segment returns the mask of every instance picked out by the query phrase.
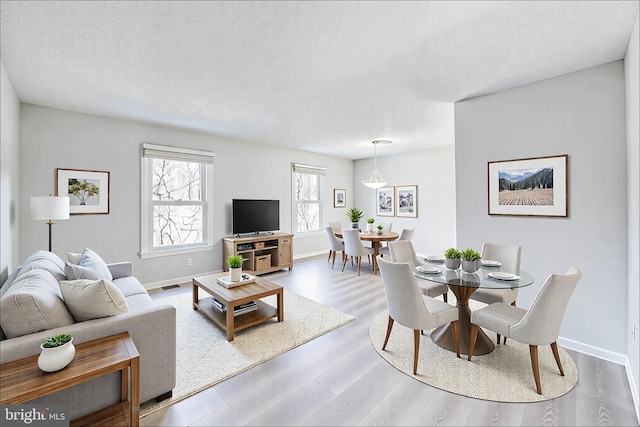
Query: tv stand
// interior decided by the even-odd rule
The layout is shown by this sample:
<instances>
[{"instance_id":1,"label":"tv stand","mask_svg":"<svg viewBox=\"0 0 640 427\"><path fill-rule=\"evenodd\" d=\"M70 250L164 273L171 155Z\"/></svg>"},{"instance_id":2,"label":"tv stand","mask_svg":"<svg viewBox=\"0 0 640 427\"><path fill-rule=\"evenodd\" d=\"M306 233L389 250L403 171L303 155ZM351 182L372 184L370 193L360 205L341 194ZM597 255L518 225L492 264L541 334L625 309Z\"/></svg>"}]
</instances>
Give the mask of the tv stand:
<instances>
[{"instance_id":1,"label":"tv stand","mask_svg":"<svg viewBox=\"0 0 640 427\"><path fill-rule=\"evenodd\" d=\"M243 270L250 274L258 275L280 270L286 268L292 271L293 263L293 235L288 233L278 232L270 232L266 234L246 236L242 237L238 235L223 238L223 267L224 271L228 271L227 257L233 255L241 255L243 258Z\"/></svg>"}]
</instances>

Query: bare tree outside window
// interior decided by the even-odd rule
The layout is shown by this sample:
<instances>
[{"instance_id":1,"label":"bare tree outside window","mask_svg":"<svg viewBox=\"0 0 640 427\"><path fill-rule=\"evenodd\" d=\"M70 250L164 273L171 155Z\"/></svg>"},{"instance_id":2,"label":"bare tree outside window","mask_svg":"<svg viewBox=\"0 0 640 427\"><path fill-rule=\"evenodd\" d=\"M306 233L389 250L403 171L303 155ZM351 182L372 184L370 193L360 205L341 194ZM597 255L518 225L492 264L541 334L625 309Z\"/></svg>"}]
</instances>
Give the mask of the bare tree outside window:
<instances>
[{"instance_id":1,"label":"bare tree outside window","mask_svg":"<svg viewBox=\"0 0 640 427\"><path fill-rule=\"evenodd\" d=\"M295 188L297 232L312 231L316 231L320 229L320 181L321 177L319 175L302 173L295 173Z\"/></svg>"}]
</instances>

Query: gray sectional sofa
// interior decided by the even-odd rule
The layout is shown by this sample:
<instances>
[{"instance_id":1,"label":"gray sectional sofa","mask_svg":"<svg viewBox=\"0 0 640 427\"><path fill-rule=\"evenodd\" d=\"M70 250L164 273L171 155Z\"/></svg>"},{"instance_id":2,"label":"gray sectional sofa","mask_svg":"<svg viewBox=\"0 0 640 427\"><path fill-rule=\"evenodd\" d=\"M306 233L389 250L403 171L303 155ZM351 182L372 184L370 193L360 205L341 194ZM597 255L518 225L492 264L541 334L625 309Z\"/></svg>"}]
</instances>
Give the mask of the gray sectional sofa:
<instances>
[{"instance_id":1,"label":"gray sectional sofa","mask_svg":"<svg viewBox=\"0 0 640 427\"><path fill-rule=\"evenodd\" d=\"M0 345L0 361L4 363L39 353L41 344L45 338L63 333L72 334L77 344L125 331L129 332L140 354L140 402L170 397L176 382L176 311L173 305L157 305L132 273L132 264L128 262L101 265L105 270L97 273L99 279L93 278L93 270L101 267L90 263L67 265L58 255L45 251L38 251L30 255L22 266L16 269L0 287L0 326L2 330ZM120 401L120 375L113 373L33 401L37 404L60 404L68 407L71 420ZM78 271L85 271L92 278L84 281L68 281L67 274L78 280ZM88 249L82 254L77 254L84 262ZM85 293L93 287L92 294Z\"/></svg>"}]
</instances>

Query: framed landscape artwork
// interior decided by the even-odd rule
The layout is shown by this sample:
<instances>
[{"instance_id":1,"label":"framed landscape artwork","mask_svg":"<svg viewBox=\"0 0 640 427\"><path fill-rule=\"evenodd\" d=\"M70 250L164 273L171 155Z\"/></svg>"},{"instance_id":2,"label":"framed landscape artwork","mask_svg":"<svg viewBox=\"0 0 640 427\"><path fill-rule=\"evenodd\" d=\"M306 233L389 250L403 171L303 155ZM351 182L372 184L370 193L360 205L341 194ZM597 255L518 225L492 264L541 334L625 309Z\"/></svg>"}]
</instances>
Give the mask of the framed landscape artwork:
<instances>
[{"instance_id":1,"label":"framed landscape artwork","mask_svg":"<svg viewBox=\"0 0 640 427\"><path fill-rule=\"evenodd\" d=\"M417 185L411 185L409 186L397 186L395 191L396 193L396 216L401 217L408 217L417 218Z\"/></svg>"},{"instance_id":2,"label":"framed landscape artwork","mask_svg":"<svg viewBox=\"0 0 640 427\"><path fill-rule=\"evenodd\" d=\"M395 187L384 187L376 189L376 214L379 216L394 216L395 214L394 210L395 192Z\"/></svg>"},{"instance_id":3,"label":"framed landscape artwork","mask_svg":"<svg viewBox=\"0 0 640 427\"><path fill-rule=\"evenodd\" d=\"M563 217L568 217L568 192L567 169L568 155L558 155L545 157L488 162L488 215L495 215Z\"/></svg>"},{"instance_id":4,"label":"framed landscape artwork","mask_svg":"<svg viewBox=\"0 0 640 427\"><path fill-rule=\"evenodd\" d=\"M334 207L346 207L346 190L342 189L334 189Z\"/></svg>"},{"instance_id":5,"label":"framed landscape artwork","mask_svg":"<svg viewBox=\"0 0 640 427\"><path fill-rule=\"evenodd\" d=\"M57 196L68 196L70 200L70 214L109 214L110 182L110 172L104 171L82 170L67 169L57 168Z\"/></svg>"}]
</instances>

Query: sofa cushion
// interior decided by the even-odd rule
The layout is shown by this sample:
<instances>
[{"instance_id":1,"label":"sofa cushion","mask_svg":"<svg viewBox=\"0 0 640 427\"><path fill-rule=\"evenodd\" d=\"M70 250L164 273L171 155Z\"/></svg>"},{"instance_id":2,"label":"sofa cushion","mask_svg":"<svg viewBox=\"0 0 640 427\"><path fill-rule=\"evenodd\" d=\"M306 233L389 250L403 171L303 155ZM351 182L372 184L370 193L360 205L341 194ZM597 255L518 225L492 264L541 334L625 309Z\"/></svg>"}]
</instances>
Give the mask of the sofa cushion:
<instances>
[{"instance_id":1,"label":"sofa cushion","mask_svg":"<svg viewBox=\"0 0 640 427\"><path fill-rule=\"evenodd\" d=\"M125 297L140 294L149 294L140 283L137 278L133 276L130 276L112 280L112 282L121 290Z\"/></svg>"},{"instance_id":2,"label":"sofa cushion","mask_svg":"<svg viewBox=\"0 0 640 427\"><path fill-rule=\"evenodd\" d=\"M78 280L83 279L96 280L100 279L100 275L98 273L95 269L91 267L87 267L66 262L65 265L64 272L67 280Z\"/></svg>"},{"instance_id":3,"label":"sofa cushion","mask_svg":"<svg viewBox=\"0 0 640 427\"><path fill-rule=\"evenodd\" d=\"M0 300L0 325L7 338L11 338L46 330L70 325L74 323L74 319L62 300L62 296L58 282L50 272L42 269L33 269L25 273L20 274Z\"/></svg>"},{"instance_id":4,"label":"sofa cushion","mask_svg":"<svg viewBox=\"0 0 640 427\"><path fill-rule=\"evenodd\" d=\"M86 247L80 260L79 265L92 268L97 271L99 278L111 281L113 278L109 269L107 265L101 257L94 251Z\"/></svg>"},{"instance_id":5,"label":"sofa cushion","mask_svg":"<svg viewBox=\"0 0 640 427\"><path fill-rule=\"evenodd\" d=\"M28 273L35 269L42 269L51 273L58 281L67 279L64 273L64 261L55 254L51 252L41 250L33 253L27 257L18 274L18 277Z\"/></svg>"},{"instance_id":6,"label":"sofa cushion","mask_svg":"<svg viewBox=\"0 0 640 427\"><path fill-rule=\"evenodd\" d=\"M66 305L76 321L81 322L82 321L112 316L129 312L129 308L124 295L114 284L106 280L101 279L99 280L78 280L64 281L60 282L60 287Z\"/></svg>"}]
</instances>

